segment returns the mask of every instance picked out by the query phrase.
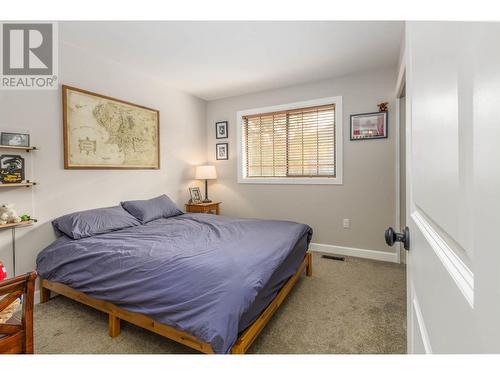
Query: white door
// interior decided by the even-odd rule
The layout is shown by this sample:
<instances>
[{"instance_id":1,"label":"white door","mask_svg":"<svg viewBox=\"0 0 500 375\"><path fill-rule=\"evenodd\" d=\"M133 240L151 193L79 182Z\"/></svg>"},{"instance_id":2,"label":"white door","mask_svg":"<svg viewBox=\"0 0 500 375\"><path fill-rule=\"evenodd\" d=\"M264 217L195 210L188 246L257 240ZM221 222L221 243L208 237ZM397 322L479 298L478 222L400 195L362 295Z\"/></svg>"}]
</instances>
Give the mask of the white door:
<instances>
[{"instance_id":1,"label":"white door","mask_svg":"<svg viewBox=\"0 0 500 375\"><path fill-rule=\"evenodd\" d=\"M493 23L410 22L406 26L406 76L407 214L406 219L410 233L410 249L407 254L408 300L408 353L500 353L500 229L500 24Z\"/></svg>"}]
</instances>

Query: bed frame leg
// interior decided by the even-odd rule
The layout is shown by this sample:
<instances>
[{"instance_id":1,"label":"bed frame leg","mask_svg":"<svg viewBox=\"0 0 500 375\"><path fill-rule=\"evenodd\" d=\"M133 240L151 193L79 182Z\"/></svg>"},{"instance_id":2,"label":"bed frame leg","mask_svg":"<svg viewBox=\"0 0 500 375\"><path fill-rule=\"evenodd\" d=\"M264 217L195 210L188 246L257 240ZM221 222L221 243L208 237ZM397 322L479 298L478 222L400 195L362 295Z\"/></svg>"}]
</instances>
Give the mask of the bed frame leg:
<instances>
[{"instance_id":1,"label":"bed frame leg","mask_svg":"<svg viewBox=\"0 0 500 375\"><path fill-rule=\"evenodd\" d=\"M306 276L311 277L312 275L312 253L310 252L308 252L306 256L307 256Z\"/></svg>"},{"instance_id":2,"label":"bed frame leg","mask_svg":"<svg viewBox=\"0 0 500 375\"><path fill-rule=\"evenodd\" d=\"M48 302L50 298L50 293L51 293L49 289L43 287L42 285L42 281L40 281L40 304L42 304Z\"/></svg>"},{"instance_id":3,"label":"bed frame leg","mask_svg":"<svg viewBox=\"0 0 500 375\"><path fill-rule=\"evenodd\" d=\"M116 315L110 314L109 313L108 326L109 336L115 338L113 337L117 337L120 333L120 317L119 319Z\"/></svg>"}]
</instances>

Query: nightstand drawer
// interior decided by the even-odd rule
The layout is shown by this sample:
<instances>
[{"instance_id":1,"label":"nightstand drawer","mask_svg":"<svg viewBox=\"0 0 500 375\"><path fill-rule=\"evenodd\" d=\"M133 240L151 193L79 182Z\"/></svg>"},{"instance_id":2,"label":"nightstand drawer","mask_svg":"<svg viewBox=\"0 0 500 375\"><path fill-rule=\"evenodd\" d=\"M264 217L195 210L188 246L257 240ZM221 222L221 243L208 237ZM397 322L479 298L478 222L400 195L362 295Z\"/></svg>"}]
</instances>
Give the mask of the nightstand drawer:
<instances>
[{"instance_id":1,"label":"nightstand drawer","mask_svg":"<svg viewBox=\"0 0 500 375\"><path fill-rule=\"evenodd\" d=\"M220 211L219 207L221 202L213 202L209 203L196 203L198 204L189 203L185 205L186 212L193 213L209 213L219 215Z\"/></svg>"}]
</instances>

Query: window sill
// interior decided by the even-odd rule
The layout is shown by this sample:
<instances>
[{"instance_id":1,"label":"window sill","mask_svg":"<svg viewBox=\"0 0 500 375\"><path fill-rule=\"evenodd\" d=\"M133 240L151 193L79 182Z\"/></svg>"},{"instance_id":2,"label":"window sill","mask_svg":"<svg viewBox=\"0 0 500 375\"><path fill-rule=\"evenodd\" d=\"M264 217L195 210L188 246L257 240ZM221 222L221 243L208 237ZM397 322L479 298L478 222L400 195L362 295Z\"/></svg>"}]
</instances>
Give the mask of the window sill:
<instances>
[{"instance_id":1,"label":"window sill","mask_svg":"<svg viewBox=\"0 0 500 375\"><path fill-rule=\"evenodd\" d=\"M285 184L308 185L323 185L327 184L332 185L342 185L342 179L339 177L332 178L312 177L310 178L306 177L292 178L294 177L276 178L256 178L238 177L238 183L243 184Z\"/></svg>"}]
</instances>

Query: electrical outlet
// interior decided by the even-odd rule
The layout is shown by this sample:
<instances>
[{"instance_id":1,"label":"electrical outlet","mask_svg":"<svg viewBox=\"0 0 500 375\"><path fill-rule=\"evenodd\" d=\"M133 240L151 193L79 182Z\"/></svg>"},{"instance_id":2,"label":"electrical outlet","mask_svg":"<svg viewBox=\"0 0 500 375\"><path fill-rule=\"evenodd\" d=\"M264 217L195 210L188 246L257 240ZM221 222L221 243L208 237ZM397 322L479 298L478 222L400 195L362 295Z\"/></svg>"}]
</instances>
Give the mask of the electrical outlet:
<instances>
[{"instance_id":1,"label":"electrical outlet","mask_svg":"<svg viewBox=\"0 0 500 375\"><path fill-rule=\"evenodd\" d=\"M343 219L343 228L346 229L350 228L351 222L351 220L347 218L345 219Z\"/></svg>"}]
</instances>

